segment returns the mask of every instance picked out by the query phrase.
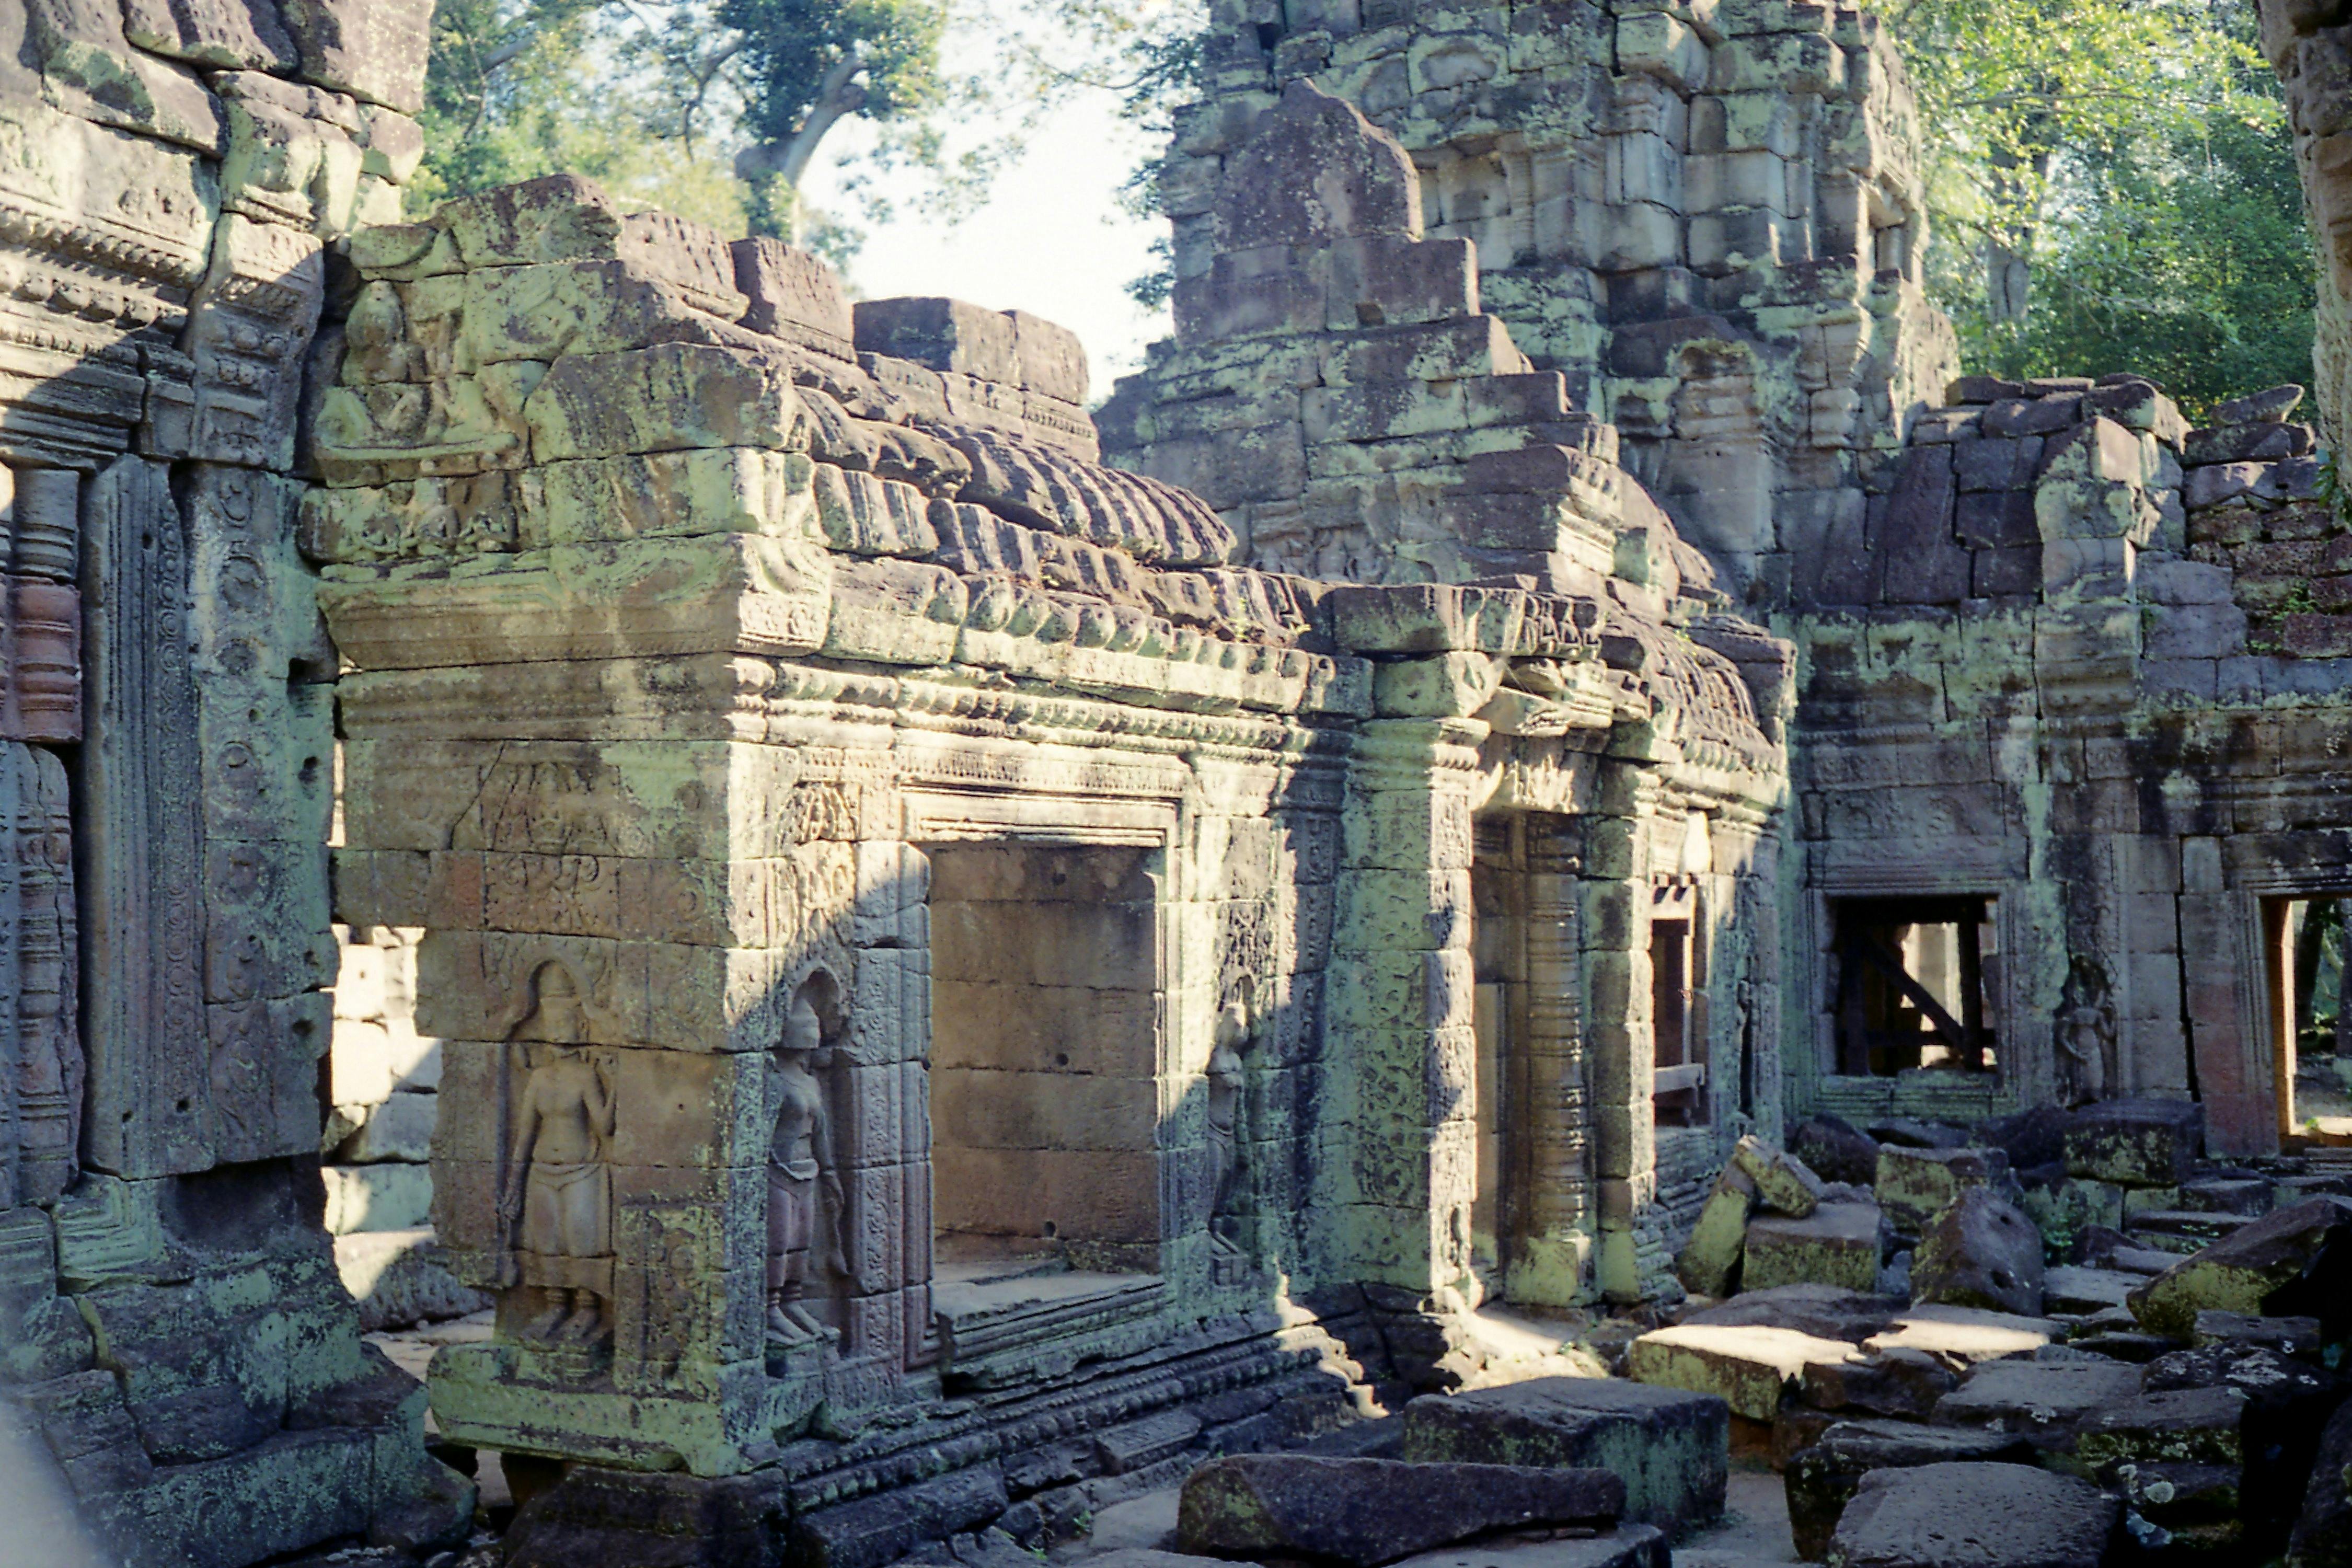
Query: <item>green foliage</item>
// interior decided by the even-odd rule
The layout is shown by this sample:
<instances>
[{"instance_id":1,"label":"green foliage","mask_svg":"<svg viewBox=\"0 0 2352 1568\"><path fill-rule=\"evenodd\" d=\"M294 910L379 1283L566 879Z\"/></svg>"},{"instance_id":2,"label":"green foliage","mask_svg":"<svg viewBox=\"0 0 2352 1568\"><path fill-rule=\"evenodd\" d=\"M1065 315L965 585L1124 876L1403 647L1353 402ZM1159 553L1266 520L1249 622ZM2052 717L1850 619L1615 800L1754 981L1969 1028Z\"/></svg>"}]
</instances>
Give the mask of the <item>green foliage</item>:
<instances>
[{"instance_id":1,"label":"green foliage","mask_svg":"<svg viewBox=\"0 0 2352 1568\"><path fill-rule=\"evenodd\" d=\"M2311 336L2308 243L2280 90L2255 47L2253 7L2243 0L1864 0L1884 17L1905 57L1920 107L1932 231L1930 291L1956 321L1969 367L2009 375L2132 370L2154 375L2193 408L2231 394L2308 376Z\"/></svg>"}]
</instances>

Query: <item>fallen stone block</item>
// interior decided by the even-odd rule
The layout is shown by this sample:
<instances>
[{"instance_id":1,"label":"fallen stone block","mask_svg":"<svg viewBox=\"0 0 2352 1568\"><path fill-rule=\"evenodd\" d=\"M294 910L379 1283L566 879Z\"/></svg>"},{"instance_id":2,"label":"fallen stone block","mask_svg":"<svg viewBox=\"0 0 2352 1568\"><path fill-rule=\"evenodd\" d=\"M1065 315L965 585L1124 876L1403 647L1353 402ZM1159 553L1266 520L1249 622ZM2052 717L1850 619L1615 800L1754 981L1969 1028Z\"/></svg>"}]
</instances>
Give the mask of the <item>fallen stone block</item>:
<instances>
[{"instance_id":1,"label":"fallen stone block","mask_svg":"<svg viewBox=\"0 0 2352 1568\"><path fill-rule=\"evenodd\" d=\"M2045 1319L2021 1317L1969 1308L1929 1305L1914 1308L1892 1322L1887 1329L1863 1342L1864 1351L1875 1352L1896 1349L1916 1349L1933 1355L1956 1369L2010 1356L2032 1353L2058 1338L2058 1326Z\"/></svg>"},{"instance_id":2,"label":"fallen stone block","mask_svg":"<svg viewBox=\"0 0 2352 1568\"><path fill-rule=\"evenodd\" d=\"M1958 1374L1934 1355L1912 1348L1874 1352L1859 1360L1840 1363L1819 1363L1807 1366L1800 1380L1800 1395L1807 1403L1825 1411L1853 1411L1879 1416L1927 1419L1938 1402L1958 1385Z\"/></svg>"},{"instance_id":3,"label":"fallen stone block","mask_svg":"<svg viewBox=\"0 0 2352 1568\"><path fill-rule=\"evenodd\" d=\"M1587 1539L1555 1540L1524 1547L1508 1557L1474 1548L1443 1550L1407 1560L1400 1568L1504 1568L1507 1563L1522 1563L1532 1568L1670 1568L1671 1560L1667 1534L1654 1526L1627 1525Z\"/></svg>"},{"instance_id":4,"label":"fallen stone block","mask_svg":"<svg viewBox=\"0 0 2352 1568\"><path fill-rule=\"evenodd\" d=\"M2324 1348L2320 1321L2313 1317L2278 1317L2239 1313L2208 1309L2197 1312L2191 1338L2195 1347L2217 1344L2273 1349L2288 1357L2311 1357Z\"/></svg>"},{"instance_id":5,"label":"fallen stone block","mask_svg":"<svg viewBox=\"0 0 2352 1568\"><path fill-rule=\"evenodd\" d=\"M1906 1117L1893 1117L1872 1121L1864 1126L1866 1133L1882 1144L1911 1149L1958 1149L1970 1141L1967 1130L1949 1123L1927 1121Z\"/></svg>"},{"instance_id":6,"label":"fallen stone block","mask_svg":"<svg viewBox=\"0 0 2352 1568\"><path fill-rule=\"evenodd\" d=\"M2107 1184L2067 1177L2062 1164L2021 1173L2019 1203L2042 1233L2046 1246L2058 1254L2071 1254L2084 1237L2097 1227L2120 1233L2125 1224L2125 1189Z\"/></svg>"},{"instance_id":7,"label":"fallen stone block","mask_svg":"<svg viewBox=\"0 0 2352 1568\"><path fill-rule=\"evenodd\" d=\"M1916 1235L1949 1205L1964 1187L1991 1185L2008 1174L2006 1156L1996 1150L1971 1148L1916 1148L1891 1145L1882 1148L1874 1185L1880 1205L1902 1232Z\"/></svg>"},{"instance_id":8,"label":"fallen stone block","mask_svg":"<svg viewBox=\"0 0 2352 1568\"><path fill-rule=\"evenodd\" d=\"M2189 1100L2144 1100L2103 1102L2078 1110L2065 1135L2065 1158L2070 1175L2127 1186L2176 1186L2191 1177L2203 1143L2203 1108Z\"/></svg>"},{"instance_id":9,"label":"fallen stone block","mask_svg":"<svg viewBox=\"0 0 2352 1568\"><path fill-rule=\"evenodd\" d=\"M2245 1459L2242 1426L2248 1398L2240 1388L2219 1386L2151 1392L2095 1412L2082 1420L2074 1452L2080 1464L2100 1473L2122 1463L2169 1462L2242 1466Z\"/></svg>"},{"instance_id":10,"label":"fallen stone block","mask_svg":"<svg viewBox=\"0 0 2352 1568\"><path fill-rule=\"evenodd\" d=\"M1938 1403L1932 1415L1933 1424L2017 1436L2043 1450L2067 1447L2081 1424L2098 1410L2132 1399L2141 1392L2143 1374L2138 1366L2097 1360L2052 1363L2020 1359L1989 1362L1971 1369L1957 1390Z\"/></svg>"},{"instance_id":11,"label":"fallen stone block","mask_svg":"<svg viewBox=\"0 0 2352 1568\"><path fill-rule=\"evenodd\" d=\"M1734 1298L1681 1317L1680 1322L1686 1325L1780 1328L1821 1338L1856 1343L1883 1330L1907 1309L1907 1300L1876 1294L1860 1294L1831 1284L1801 1283L1744 1291Z\"/></svg>"},{"instance_id":12,"label":"fallen stone block","mask_svg":"<svg viewBox=\"0 0 2352 1568\"><path fill-rule=\"evenodd\" d=\"M2120 1514L2120 1502L2087 1481L2010 1463L1956 1462L1874 1470L1864 1478L1835 1531L1825 1555L1832 1568L2095 1568L2105 1558Z\"/></svg>"},{"instance_id":13,"label":"fallen stone block","mask_svg":"<svg viewBox=\"0 0 2352 1568\"><path fill-rule=\"evenodd\" d=\"M2273 1348L2219 1343L2165 1354L2148 1364L2145 1378L2150 1394L2211 1389L2234 1389L2246 1398L2241 1420L2242 1445L2248 1458L2240 1517L2247 1526L2246 1542L2259 1559L2284 1550L2321 1447L2324 1429L2346 1400L2347 1385L2336 1373L2293 1361Z\"/></svg>"},{"instance_id":14,"label":"fallen stone block","mask_svg":"<svg viewBox=\"0 0 2352 1568\"><path fill-rule=\"evenodd\" d=\"M1839 1117L1819 1113L1797 1128L1790 1136L1790 1151L1827 1182L1869 1186L1875 1179L1879 1149L1877 1142Z\"/></svg>"},{"instance_id":15,"label":"fallen stone block","mask_svg":"<svg viewBox=\"0 0 2352 1568\"><path fill-rule=\"evenodd\" d=\"M1865 1204L1828 1204L1803 1219L1770 1215L1757 1215L1748 1226L1741 1274L1742 1286L1750 1291L1807 1283L1829 1286L1862 1294L1871 1293L1876 1286L1881 1259L1881 1216L1878 1208Z\"/></svg>"},{"instance_id":16,"label":"fallen stone block","mask_svg":"<svg viewBox=\"0 0 2352 1568\"><path fill-rule=\"evenodd\" d=\"M2331 1195L2310 1198L2253 1221L2226 1239L2213 1243L2148 1281L2131 1295L2128 1302L2142 1326L2151 1331L2184 1339L2193 1331L2198 1312L2208 1309L2250 1314L2263 1312L2266 1297L2297 1279L2320 1249L2337 1230L2352 1231L2352 1200Z\"/></svg>"},{"instance_id":17,"label":"fallen stone block","mask_svg":"<svg viewBox=\"0 0 2352 1568\"><path fill-rule=\"evenodd\" d=\"M2117 1230L2100 1227L2085 1233L2081 1241L2081 1257L2084 1266L2154 1277L2176 1266L2179 1256L2136 1245Z\"/></svg>"},{"instance_id":18,"label":"fallen stone block","mask_svg":"<svg viewBox=\"0 0 2352 1568\"><path fill-rule=\"evenodd\" d=\"M1685 1325L1659 1330L1637 1339L1628 1352L1628 1373L1636 1382L1711 1394L1724 1399L1733 1414L1763 1423L1773 1420L1783 1393L1811 1363L1853 1360L1854 1345L1781 1329Z\"/></svg>"},{"instance_id":19,"label":"fallen stone block","mask_svg":"<svg viewBox=\"0 0 2352 1568\"><path fill-rule=\"evenodd\" d=\"M2002 1151L2012 1171L2020 1172L2064 1163L2064 1136L2074 1121L2071 1113L2052 1106L2032 1107L2008 1116L1990 1119L1977 1125L1971 1142Z\"/></svg>"},{"instance_id":20,"label":"fallen stone block","mask_svg":"<svg viewBox=\"0 0 2352 1568\"><path fill-rule=\"evenodd\" d=\"M1912 1284L1915 1300L2004 1311L2021 1316L2036 1316L2042 1310L2044 1275L2042 1234L2023 1211L1986 1187L1967 1186L1924 1229L1913 1265Z\"/></svg>"},{"instance_id":21,"label":"fallen stone block","mask_svg":"<svg viewBox=\"0 0 2352 1568\"><path fill-rule=\"evenodd\" d=\"M1732 1154L1732 1164L1751 1180L1762 1206L1775 1214L1799 1219L1811 1215L1821 1204L1822 1180L1801 1162L1784 1151L1772 1148L1752 1135L1740 1139Z\"/></svg>"},{"instance_id":22,"label":"fallen stone block","mask_svg":"<svg viewBox=\"0 0 2352 1568\"><path fill-rule=\"evenodd\" d=\"M1889 1419L1839 1422L1823 1433L1819 1443L1792 1458L1783 1473L1794 1544L1801 1559L1815 1563L1823 1557L1844 1510L1866 1477L1876 1470L1948 1463L1991 1462L2031 1464L2036 1457L2029 1445L2011 1434L1925 1427Z\"/></svg>"},{"instance_id":23,"label":"fallen stone block","mask_svg":"<svg viewBox=\"0 0 2352 1568\"><path fill-rule=\"evenodd\" d=\"M358 1305L360 1324L362 1332L406 1328L424 1321L461 1317L493 1305L490 1296L461 1284L448 1270L446 1256L430 1229L346 1234L332 1238L338 1274Z\"/></svg>"},{"instance_id":24,"label":"fallen stone block","mask_svg":"<svg viewBox=\"0 0 2352 1568\"><path fill-rule=\"evenodd\" d=\"M2116 1361L2144 1365L2180 1347L2180 1341L2165 1336L2122 1331L2110 1331L2091 1333L2070 1341L2067 1348Z\"/></svg>"},{"instance_id":25,"label":"fallen stone block","mask_svg":"<svg viewBox=\"0 0 2352 1568\"><path fill-rule=\"evenodd\" d=\"M2230 1214L2166 1209L2142 1212L2129 1216L2126 1227L2130 1237L2153 1249L2188 1255L2235 1234L2253 1222L2247 1216Z\"/></svg>"},{"instance_id":26,"label":"fallen stone block","mask_svg":"<svg viewBox=\"0 0 2352 1568\"><path fill-rule=\"evenodd\" d=\"M2113 1480L2132 1512L2170 1532L2183 1527L2227 1521L2234 1524L2241 1506L2242 1471L2231 1466L2160 1463L2119 1465Z\"/></svg>"},{"instance_id":27,"label":"fallen stone block","mask_svg":"<svg viewBox=\"0 0 2352 1568\"><path fill-rule=\"evenodd\" d=\"M1718 1179L1675 1263L1676 1278L1693 1294L1718 1299L1730 1293L1739 1274L1745 1236L1756 1202L1756 1187L1737 1165L1727 1167Z\"/></svg>"},{"instance_id":28,"label":"fallen stone block","mask_svg":"<svg viewBox=\"0 0 2352 1568\"><path fill-rule=\"evenodd\" d=\"M2120 1270L2063 1266L2047 1269L2044 1278L2043 1310L2060 1313L2090 1314L2125 1306L2127 1293L2144 1281L2145 1275Z\"/></svg>"},{"instance_id":29,"label":"fallen stone block","mask_svg":"<svg viewBox=\"0 0 2352 1568\"><path fill-rule=\"evenodd\" d=\"M2288 1559L2289 1568L2352 1568L2352 1403L2342 1407L2325 1429L2300 1516L2292 1535Z\"/></svg>"},{"instance_id":30,"label":"fallen stone block","mask_svg":"<svg viewBox=\"0 0 2352 1568\"><path fill-rule=\"evenodd\" d=\"M2180 1207L2187 1210L2231 1214L2257 1217L2272 1207L2272 1184L2266 1177L2250 1174L2242 1176L2210 1177L2185 1183L2179 1188Z\"/></svg>"},{"instance_id":31,"label":"fallen stone block","mask_svg":"<svg viewBox=\"0 0 2352 1568\"><path fill-rule=\"evenodd\" d=\"M1603 1470L1334 1458L1283 1454L1231 1456L1196 1468L1184 1482L1179 1512L1178 1544L1186 1552L1233 1559L1277 1555L1370 1568L1493 1531L1538 1526L1613 1527L1623 1510L1627 1489L1617 1476Z\"/></svg>"},{"instance_id":32,"label":"fallen stone block","mask_svg":"<svg viewBox=\"0 0 2352 1568\"><path fill-rule=\"evenodd\" d=\"M1625 1518L1674 1529L1717 1516L1724 1506L1728 1468L1728 1420L1725 1401L1707 1394L1613 1380L1558 1377L1412 1401L1403 1411L1401 1457L1412 1461L1608 1469L1625 1482Z\"/></svg>"}]
</instances>

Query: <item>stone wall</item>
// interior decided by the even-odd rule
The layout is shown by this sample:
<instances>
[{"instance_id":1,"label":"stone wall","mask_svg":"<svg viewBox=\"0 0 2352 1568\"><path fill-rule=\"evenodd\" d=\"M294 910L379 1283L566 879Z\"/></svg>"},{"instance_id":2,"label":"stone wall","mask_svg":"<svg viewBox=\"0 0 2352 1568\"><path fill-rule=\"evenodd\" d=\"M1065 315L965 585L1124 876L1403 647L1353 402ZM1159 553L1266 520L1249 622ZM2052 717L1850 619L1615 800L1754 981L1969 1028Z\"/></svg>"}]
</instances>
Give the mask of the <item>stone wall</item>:
<instances>
[{"instance_id":1,"label":"stone wall","mask_svg":"<svg viewBox=\"0 0 2352 1568\"><path fill-rule=\"evenodd\" d=\"M2330 449L2340 449L2352 401L2352 11L2337 0L2257 0L2263 48L2285 87L2309 216L2318 252L2317 336L2315 347L2315 384L2318 393L2318 418Z\"/></svg>"},{"instance_id":2,"label":"stone wall","mask_svg":"<svg viewBox=\"0 0 2352 1568\"><path fill-rule=\"evenodd\" d=\"M1415 230L1449 244L1444 268L1407 277L1371 253L1360 264L1389 291L1330 327L1423 321L1428 289L1457 301L1471 289L1509 330L1523 362L1468 373L1559 372L1567 407L1613 426L1626 469L1646 485L1739 600L1780 603L1805 563L1860 531L1858 484L1901 442L1905 419L1957 373L1955 340L1919 289L1925 235L1913 106L1900 62L1874 16L1849 6L1746 0L1670 6L1647 0L1460 5L1437 15L1400 0L1221 0L1206 47L1206 99L1180 123L1162 204L1174 223L1179 309L1260 268L1255 255L1228 258L1216 204L1260 110L1302 79L1352 103L1404 146L1420 173ZM1277 406L1319 374L1290 354L1244 355L1236 346L1211 375L1182 356L1155 364L1106 415L1109 445L1209 499L1260 558L1335 571L1363 537L1366 482L1318 458L1322 422ZM1475 449L1499 386L1466 406L1445 387L1379 409L1396 442L1379 469L1382 503L1409 520L1461 489L1447 447ZM1399 581L1451 574L1423 550L1379 551L1357 563ZM1322 373L1307 396L1346 405L1349 375ZM1434 360L1418 368L1423 380L1451 383Z\"/></svg>"},{"instance_id":3,"label":"stone wall","mask_svg":"<svg viewBox=\"0 0 2352 1568\"><path fill-rule=\"evenodd\" d=\"M304 363L328 288L325 247L360 225L397 216L400 184L416 164L425 5L232 1L180 7L40 0L0 20L0 520L6 521L6 689L0 735L11 808L1 984L8 1024L0 1124L0 1376L111 1549L142 1563L233 1565L357 1534L415 1542L464 1526L466 1489L421 1452L422 1394L362 1342L320 1218L319 1086L335 978L325 840L332 792L332 651L294 542Z\"/></svg>"}]
</instances>

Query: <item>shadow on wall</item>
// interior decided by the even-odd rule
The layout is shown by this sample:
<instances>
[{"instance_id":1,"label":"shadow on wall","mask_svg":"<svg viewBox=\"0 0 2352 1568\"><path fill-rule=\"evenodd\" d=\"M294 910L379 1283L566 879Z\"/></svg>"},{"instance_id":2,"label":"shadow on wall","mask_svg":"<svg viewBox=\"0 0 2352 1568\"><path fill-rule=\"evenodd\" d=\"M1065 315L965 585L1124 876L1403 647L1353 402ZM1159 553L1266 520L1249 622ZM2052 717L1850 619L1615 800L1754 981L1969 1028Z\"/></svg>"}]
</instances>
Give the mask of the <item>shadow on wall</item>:
<instances>
[{"instance_id":1,"label":"shadow on wall","mask_svg":"<svg viewBox=\"0 0 2352 1568\"><path fill-rule=\"evenodd\" d=\"M110 1568L108 1557L100 1552L81 1524L68 1491L40 1436L22 1424L7 1403L0 1401L0 1499L5 1500L8 1511L7 1528L0 1531L0 1568Z\"/></svg>"}]
</instances>

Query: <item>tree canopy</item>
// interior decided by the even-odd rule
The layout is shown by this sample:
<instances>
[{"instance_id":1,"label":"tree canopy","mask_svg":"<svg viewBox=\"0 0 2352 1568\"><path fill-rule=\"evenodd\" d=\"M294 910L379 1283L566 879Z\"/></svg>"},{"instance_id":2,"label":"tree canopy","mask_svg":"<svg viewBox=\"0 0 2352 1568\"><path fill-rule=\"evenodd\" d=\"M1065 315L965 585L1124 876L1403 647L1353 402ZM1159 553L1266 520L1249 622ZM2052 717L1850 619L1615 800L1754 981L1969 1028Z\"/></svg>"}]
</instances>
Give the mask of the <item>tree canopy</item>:
<instances>
[{"instance_id":1,"label":"tree canopy","mask_svg":"<svg viewBox=\"0 0 2352 1568\"><path fill-rule=\"evenodd\" d=\"M2252 386L2309 376L2313 268L2280 89L2255 47L2254 12L2246 0L1869 0L1896 37L1920 103L1932 223L1931 289L1958 326L1969 367L2011 375L2141 369L2163 381L2192 408Z\"/></svg>"}]
</instances>

